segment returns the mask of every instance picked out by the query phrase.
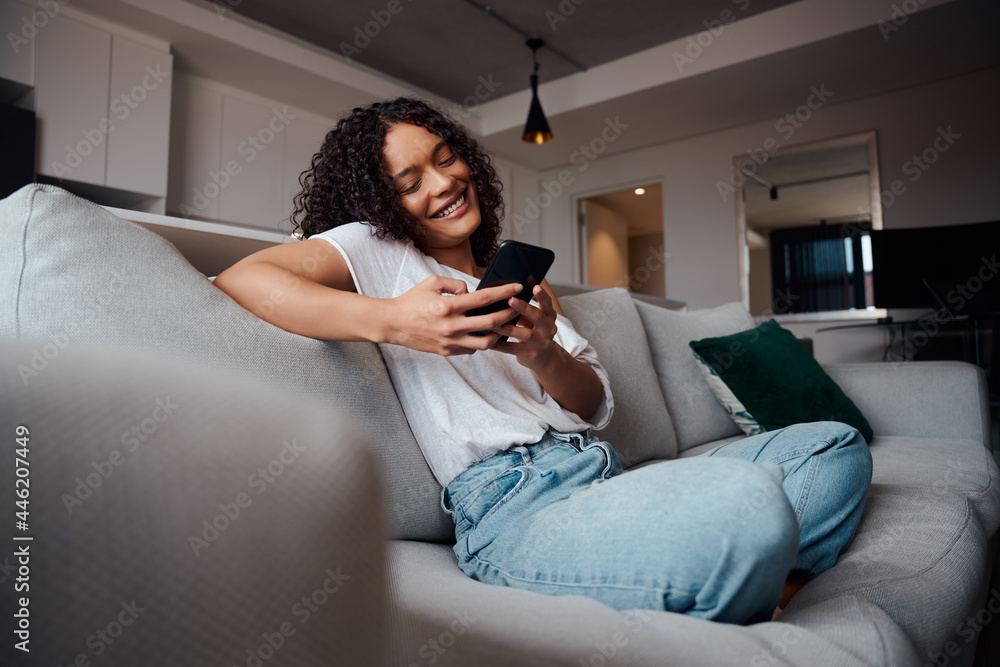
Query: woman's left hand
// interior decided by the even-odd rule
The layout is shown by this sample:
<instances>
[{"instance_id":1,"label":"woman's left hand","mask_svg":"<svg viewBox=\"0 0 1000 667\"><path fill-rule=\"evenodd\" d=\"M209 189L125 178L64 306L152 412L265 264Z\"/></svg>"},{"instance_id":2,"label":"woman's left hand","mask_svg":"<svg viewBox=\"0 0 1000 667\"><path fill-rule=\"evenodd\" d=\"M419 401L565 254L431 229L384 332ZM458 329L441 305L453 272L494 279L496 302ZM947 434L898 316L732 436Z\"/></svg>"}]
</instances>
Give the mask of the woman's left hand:
<instances>
[{"instance_id":1,"label":"woman's left hand","mask_svg":"<svg viewBox=\"0 0 1000 667\"><path fill-rule=\"evenodd\" d=\"M573 357L554 340L557 330L556 318L557 312L550 294L540 285L533 288L533 296L537 303L537 307L513 297L508 302L511 308L521 316L517 324L500 326L493 330L518 342L497 342L492 349L515 356L519 364L531 370L546 391L564 408L587 420L597 412L603 400L603 389L598 375L589 365Z\"/></svg>"},{"instance_id":2,"label":"woman's left hand","mask_svg":"<svg viewBox=\"0 0 1000 667\"><path fill-rule=\"evenodd\" d=\"M515 356L520 364L538 374L551 370L553 365L557 362L557 355L553 353L558 345L554 340L557 329L556 318L557 314L549 294L539 285L535 285L532 295L539 306L534 306L515 297L510 298L508 302L511 308L519 314L520 318L517 323L504 325L493 330L519 342L497 342L493 349Z\"/></svg>"}]
</instances>

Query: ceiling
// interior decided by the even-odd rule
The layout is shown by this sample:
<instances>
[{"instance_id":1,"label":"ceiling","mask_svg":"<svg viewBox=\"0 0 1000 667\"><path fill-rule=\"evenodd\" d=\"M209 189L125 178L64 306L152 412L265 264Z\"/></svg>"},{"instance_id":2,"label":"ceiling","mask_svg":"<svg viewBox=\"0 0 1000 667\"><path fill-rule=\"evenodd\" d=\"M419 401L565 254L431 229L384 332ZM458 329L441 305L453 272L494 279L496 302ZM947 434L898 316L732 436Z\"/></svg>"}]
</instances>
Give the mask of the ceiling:
<instances>
[{"instance_id":1,"label":"ceiling","mask_svg":"<svg viewBox=\"0 0 1000 667\"><path fill-rule=\"evenodd\" d=\"M538 52L541 84L587 69L705 30L704 21L723 21L719 16L746 18L795 0L699 0L695 2L636 0L499 0L493 3L486 0L356 0L345 2L319 2L315 0L230 0L236 13L327 49L460 104L477 89L480 77L493 77L505 96L528 88L532 64L531 49L526 46L525 34L541 37L547 46Z\"/></svg>"},{"instance_id":2,"label":"ceiling","mask_svg":"<svg viewBox=\"0 0 1000 667\"><path fill-rule=\"evenodd\" d=\"M463 106L478 105L477 88L489 97L527 94L532 55L521 32L540 36L552 50L539 50L541 97L556 139L540 147L520 141L528 98L520 103L517 124L496 133L486 132L483 141L488 149L515 162L545 169L565 164L574 149L594 138L608 118L620 118L630 129L606 149L609 154L777 116L796 108L806 98L810 86L820 80L837 92L837 103L1000 63L996 0L957 0L899 19L901 30L888 32L873 21L866 27L730 65L694 77L678 79L561 113L558 102L549 104L544 85L575 76L584 78L599 67L675 41L668 57L636 62L639 68L687 69L712 50L726 48L732 22L755 18L763 23L773 11L796 3L791 0L704 0L693 2L653 0L397 0L354 0L350 2L318 2L314 0L241 0L233 9L238 13L400 79ZM891 19L893 3L884 1L884 19ZM587 69L584 73L559 53ZM484 79L493 82L489 89L481 87Z\"/></svg>"},{"instance_id":3,"label":"ceiling","mask_svg":"<svg viewBox=\"0 0 1000 667\"><path fill-rule=\"evenodd\" d=\"M519 140L530 99L531 52L520 32L484 12L485 0L74 0L72 6L170 42L176 70L211 79L333 119L357 105L400 94L418 94L444 105L473 130L486 149L519 165L540 171L570 164L574 151L595 141L607 125L628 126L601 153L609 155L760 121L779 119L805 102L811 86L822 84L836 93L832 105L1000 65L1000 4L994 0L922 0L908 4L893 0L737 0L495 0L490 10L523 31L540 35L552 48L539 51L540 99L556 138L540 146ZM911 4L921 8L913 14L892 14ZM581 70L554 50L587 69Z\"/></svg>"}]
</instances>

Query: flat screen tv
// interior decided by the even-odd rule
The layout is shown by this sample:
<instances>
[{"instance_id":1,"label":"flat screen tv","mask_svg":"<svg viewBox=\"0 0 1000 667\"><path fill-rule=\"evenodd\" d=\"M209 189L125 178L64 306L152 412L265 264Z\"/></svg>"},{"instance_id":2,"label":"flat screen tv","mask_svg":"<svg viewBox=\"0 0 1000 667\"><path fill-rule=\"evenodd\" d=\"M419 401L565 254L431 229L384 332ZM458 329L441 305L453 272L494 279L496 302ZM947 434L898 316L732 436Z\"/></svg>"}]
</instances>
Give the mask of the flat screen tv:
<instances>
[{"instance_id":1,"label":"flat screen tv","mask_svg":"<svg viewBox=\"0 0 1000 667\"><path fill-rule=\"evenodd\" d=\"M36 122L34 113L8 105L0 105L0 140L3 156L0 160L0 199L6 196L34 180L35 156L35 132Z\"/></svg>"},{"instance_id":2,"label":"flat screen tv","mask_svg":"<svg viewBox=\"0 0 1000 667\"><path fill-rule=\"evenodd\" d=\"M928 308L942 311L941 315L954 318L1000 312L1000 221L917 228L879 230L871 231L874 299L875 306L882 308Z\"/></svg>"}]
</instances>

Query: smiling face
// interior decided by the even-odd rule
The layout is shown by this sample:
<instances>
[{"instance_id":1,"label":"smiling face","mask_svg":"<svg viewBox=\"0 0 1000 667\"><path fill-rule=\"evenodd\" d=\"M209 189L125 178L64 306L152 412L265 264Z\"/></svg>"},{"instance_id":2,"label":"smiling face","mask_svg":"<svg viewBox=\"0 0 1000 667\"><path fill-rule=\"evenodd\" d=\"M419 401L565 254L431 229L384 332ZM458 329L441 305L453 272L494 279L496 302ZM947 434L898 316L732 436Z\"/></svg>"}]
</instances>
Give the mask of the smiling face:
<instances>
[{"instance_id":1,"label":"smiling face","mask_svg":"<svg viewBox=\"0 0 1000 667\"><path fill-rule=\"evenodd\" d=\"M440 137L419 126L401 123L392 127L385 136L384 153L387 167L400 202L417 223L421 249L427 254L440 259L440 255L458 250L471 253L469 238L479 226L481 219L477 196L469 168Z\"/></svg>"}]
</instances>

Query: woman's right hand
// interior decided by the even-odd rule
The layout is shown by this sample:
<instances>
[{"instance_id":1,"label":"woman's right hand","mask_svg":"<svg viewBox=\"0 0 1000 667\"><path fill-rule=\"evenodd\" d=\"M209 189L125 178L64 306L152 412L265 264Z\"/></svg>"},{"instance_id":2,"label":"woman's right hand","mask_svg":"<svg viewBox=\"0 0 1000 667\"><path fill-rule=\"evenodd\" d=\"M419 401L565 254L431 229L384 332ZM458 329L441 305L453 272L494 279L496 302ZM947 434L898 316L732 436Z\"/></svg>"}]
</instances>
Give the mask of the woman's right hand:
<instances>
[{"instance_id":1,"label":"woman's right hand","mask_svg":"<svg viewBox=\"0 0 1000 667\"><path fill-rule=\"evenodd\" d=\"M387 313L384 342L402 345L414 349L447 356L473 353L491 348L501 335L494 330L512 319L518 314L510 307L491 314L467 317L466 312L471 309L510 299L521 291L521 285L512 284L478 290L470 293L465 282L458 279L433 276L426 279L400 296L386 300ZM486 336L474 336L471 332L489 330Z\"/></svg>"}]
</instances>

